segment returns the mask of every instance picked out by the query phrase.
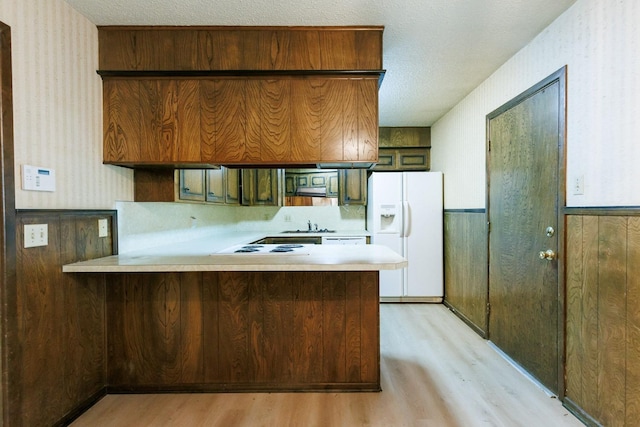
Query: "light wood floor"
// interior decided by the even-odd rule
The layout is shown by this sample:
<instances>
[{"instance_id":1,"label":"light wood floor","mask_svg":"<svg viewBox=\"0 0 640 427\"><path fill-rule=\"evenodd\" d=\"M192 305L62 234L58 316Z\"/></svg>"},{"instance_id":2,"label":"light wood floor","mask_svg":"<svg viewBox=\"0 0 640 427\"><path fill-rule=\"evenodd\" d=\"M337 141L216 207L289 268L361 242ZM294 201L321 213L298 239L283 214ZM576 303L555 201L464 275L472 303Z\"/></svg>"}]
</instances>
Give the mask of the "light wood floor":
<instances>
[{"instance_id":1,"label":"light wood floor","mask_svg":"<svg viewBox=\"0 0 640 427\"><path fill-rule=\"evenodd\" d=\"M580 422L562 406L559 400L548 396L496 353L486 341L480 338L441 304L381 304L381 375L383 391L379 393L275 393L108 395L72 424L73 427L128 426L323 426L436 426L440 427L503 426L583 426Z\"/></svg>"}]
</instances>

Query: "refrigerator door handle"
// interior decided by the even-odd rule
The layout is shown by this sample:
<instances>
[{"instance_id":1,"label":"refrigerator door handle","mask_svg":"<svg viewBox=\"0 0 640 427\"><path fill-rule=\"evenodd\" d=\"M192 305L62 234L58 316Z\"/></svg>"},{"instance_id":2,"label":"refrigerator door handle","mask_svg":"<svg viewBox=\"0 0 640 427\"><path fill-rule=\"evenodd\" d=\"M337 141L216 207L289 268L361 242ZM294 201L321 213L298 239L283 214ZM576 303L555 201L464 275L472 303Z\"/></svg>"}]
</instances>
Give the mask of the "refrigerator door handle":
<instances>
[{"instance_id":1,"label":"refrigerator door handle","mask_svg":"<svg viewBox=\"0 0 640 427\"><path fill-rule=\"evenodd\" d=\"M410 206L408 201L404 201L403 204L403 228L402 237L408 237L411 233L411 219L412 221Z\"/></svg>"}]
</instances>

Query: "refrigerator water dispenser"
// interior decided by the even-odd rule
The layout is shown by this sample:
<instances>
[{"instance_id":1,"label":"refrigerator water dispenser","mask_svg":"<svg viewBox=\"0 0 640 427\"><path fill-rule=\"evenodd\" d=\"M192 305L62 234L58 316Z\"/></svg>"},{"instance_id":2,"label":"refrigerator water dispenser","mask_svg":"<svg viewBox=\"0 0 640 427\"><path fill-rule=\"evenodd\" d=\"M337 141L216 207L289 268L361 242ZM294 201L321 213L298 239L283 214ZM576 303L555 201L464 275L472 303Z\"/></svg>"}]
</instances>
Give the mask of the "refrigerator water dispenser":
<instances>
[{"instance_id":1,"label":"refrigerator water dispenser","mask_svg":"<svg viewBox=\"0 0 640 427\"><path fill-rule=\"evenodd\" d=\"M379 206L379 218L380 222L379 233L399 233L399 220L397 215L398 211L397 206L393 204L389 204L385 205L384 204Z\"/></svg>"}]
</instances>

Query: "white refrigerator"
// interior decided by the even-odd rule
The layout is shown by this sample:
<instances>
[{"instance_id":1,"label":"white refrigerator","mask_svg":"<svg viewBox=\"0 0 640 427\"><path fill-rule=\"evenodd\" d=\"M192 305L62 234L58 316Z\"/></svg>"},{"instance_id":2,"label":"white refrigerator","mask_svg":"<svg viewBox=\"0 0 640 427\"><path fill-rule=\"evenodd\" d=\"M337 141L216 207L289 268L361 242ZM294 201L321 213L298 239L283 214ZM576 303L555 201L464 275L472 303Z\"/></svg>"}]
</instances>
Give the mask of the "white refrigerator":
<instances>
[{"instance_id":1,"label":"white refrigerator","mask_svg":"<svg viewBox=\"0 0 640 427\"><path fill-rule=\"evenodd\" d=\"M408 260L408 267L400 270L380 270L380 293L381 301L414 302L441 302L443 298L443 178L442 172L372 172L368 180L367 229L371 234L371 243L387 246Z\"/></svg>"}]
</instances>

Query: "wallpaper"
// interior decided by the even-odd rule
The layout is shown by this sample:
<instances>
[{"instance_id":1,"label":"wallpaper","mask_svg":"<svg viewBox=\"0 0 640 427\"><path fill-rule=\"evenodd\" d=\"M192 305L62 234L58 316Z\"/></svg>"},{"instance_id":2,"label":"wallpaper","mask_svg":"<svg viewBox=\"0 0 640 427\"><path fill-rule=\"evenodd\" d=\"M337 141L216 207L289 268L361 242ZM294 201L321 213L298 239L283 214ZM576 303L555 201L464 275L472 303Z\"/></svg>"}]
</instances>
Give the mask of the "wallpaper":
<instances>
[{"instance_id":1,"label":"wallpaper","mask_svg":"<svg viewBox=\"0 0 640 427\"><path fill-rule=\"evenodd\" d=\"M640 169L636 166L640 155L640 122L637 118L640 110L640 30L636 24L640 18L640 3L636 0L578 0L574 5L449 112L432 127L432 170L443 170L445 179L445 209L485 208L486 186L485 174L486 115L562 67L567 65L567 131L566 154L567 206L640 206ZM571 183L579 177L584 177L584 195L574 195Z\"/></svg>"},{"instance_id":2,"label":"wallpaper","mask_svg":"<svg viewBox=\"0 0 640 427\"><path fill-rule=\"evenodd\" d=\"M0 20L11 27L12 47L16 207L24 209L113 209L117 200L133 200L133 177L131 171L123 168L102 165L102 90L101 79L96 73L98 66L97 27L62 0L0 0ZM56 177L56 192L23 191L21 185L21 168L23 164L54 169Z\"/></svg>"}]
</instances>

